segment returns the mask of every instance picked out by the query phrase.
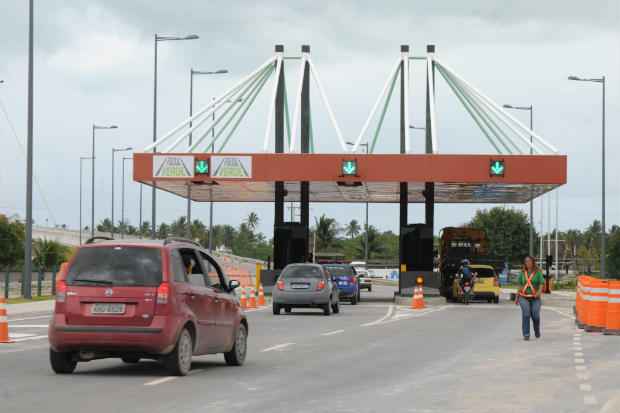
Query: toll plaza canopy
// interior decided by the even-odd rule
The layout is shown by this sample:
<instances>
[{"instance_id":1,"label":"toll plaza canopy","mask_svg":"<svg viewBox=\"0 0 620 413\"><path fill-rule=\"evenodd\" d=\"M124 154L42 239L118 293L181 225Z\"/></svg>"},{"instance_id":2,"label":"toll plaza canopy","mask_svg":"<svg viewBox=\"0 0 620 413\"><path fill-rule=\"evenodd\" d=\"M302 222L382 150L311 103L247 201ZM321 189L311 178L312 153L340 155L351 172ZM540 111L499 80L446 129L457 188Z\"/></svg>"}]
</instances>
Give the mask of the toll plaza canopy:
<instances>
[{"instance_id":1,"label":"toll plaza canopy","mask_svg":"<svg viewBox=\"0 0 620 413\"><path fill-rule=\"evenodd\" d=\"M285 201L300 201L300 182L309 182L309 201L339 203L398 203L400 199L400 183L408 182L408 203L423 203L425 183L435 182L435 203L524 203L567 182L567 158L563 155L472 155L446 154L342 154L250 153L135 153L134 158L134 180L197 202L274 202L275 182L285 182Z\"/></svg>"}]
</instances>

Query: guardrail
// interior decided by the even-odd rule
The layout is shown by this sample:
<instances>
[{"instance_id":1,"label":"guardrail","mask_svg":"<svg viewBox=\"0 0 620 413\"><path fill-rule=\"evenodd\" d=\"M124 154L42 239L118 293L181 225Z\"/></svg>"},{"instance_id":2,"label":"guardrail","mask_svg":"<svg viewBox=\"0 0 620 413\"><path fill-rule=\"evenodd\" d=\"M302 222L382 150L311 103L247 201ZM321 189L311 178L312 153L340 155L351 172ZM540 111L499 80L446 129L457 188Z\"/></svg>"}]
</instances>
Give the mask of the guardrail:
<instances>
[{"instance_id":1,"label":"guardrail","mask_svg":"<svg viewBox=\"0 0 620 413\"><path fill-rule=\"evenodd\" d=\"M31 286L32 296L49 296L55 294L56 280L58 269L51 270L33 270ZM23 271L6 270L0 273L0 296L6 299L23 297L24 286L22 282L23 276Z\"/></svg>"}]
</instances>

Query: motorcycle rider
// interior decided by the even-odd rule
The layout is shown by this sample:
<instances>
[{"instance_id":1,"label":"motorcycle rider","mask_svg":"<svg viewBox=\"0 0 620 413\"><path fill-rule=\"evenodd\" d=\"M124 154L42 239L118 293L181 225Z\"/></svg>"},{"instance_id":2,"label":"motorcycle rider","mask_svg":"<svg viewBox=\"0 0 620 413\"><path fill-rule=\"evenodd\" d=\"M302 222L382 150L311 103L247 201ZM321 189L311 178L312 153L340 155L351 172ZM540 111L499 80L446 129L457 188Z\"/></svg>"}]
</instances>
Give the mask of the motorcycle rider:
<instances>
[{"instance_id":1,"label":"motorcycle rider","mask_svg":"<svg viewBox=\"0 0 620 413\"><path fill-rule=\"evenodd\" d=\"M463 259L461 263L461 265L459 269L460 279L460 285L462 292L464 285L465 281L469 281L471 286L472 284L472 273L470 267L469 269L470 261L467 259Z\"/></svg>"}]
</instances>

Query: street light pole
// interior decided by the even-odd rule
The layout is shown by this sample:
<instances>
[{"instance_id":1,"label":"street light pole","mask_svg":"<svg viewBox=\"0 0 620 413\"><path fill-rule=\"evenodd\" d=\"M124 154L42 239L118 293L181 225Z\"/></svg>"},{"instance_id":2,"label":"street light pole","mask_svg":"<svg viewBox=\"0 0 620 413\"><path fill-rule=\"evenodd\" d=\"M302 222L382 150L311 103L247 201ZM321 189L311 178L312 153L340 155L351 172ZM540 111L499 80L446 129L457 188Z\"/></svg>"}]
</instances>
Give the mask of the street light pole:
<instances>
[{"instance_id":1,"label":"street light pole","mask_svg":"<svg viewBox=\"0 0 620 413\"><path fill-rule=\"evenodd\" d=\"M530 199L529 206L529 255L533 257L534 255L534 212L533 199ZM502 106L507 109L522 110L529 111L530 119L530 130L533 131L533 105L525 106L516 106L505 104ZM530 135L530 155L534 154L533 153L533 137L534 136ZM533 198L533 188L534 187L530 186L530 194Z\"/></svg>"},{"instance_id":2,"label":"street light pole","mask_svg":"<svg viewBox=\"0 0 620 413\"><path fill-rule=\"evenodd\" d=\"M123 152L132 150L134 148L128 147L126 148L112 148L112 165L111 176L112 180L111 211L111 224L112 222L111 231L111 236L113 239L114 233L115 219L114 215L115 209L115 170L114 166L115 162L115 154L118 152Z\"/></svg>"},{"instance_id":3,"label":"street light pole","mask_svg":"<svg viewBox=\"0 0 620 413\"><path fill-rule=\"evenodd\" d=\"M99 126L93 123L92 128L92 135L91 172L91 238L94 237L95 231L95 158L95 131L98 129L116 129L119 127L115 125L105 126Z\"/></svg>"},{"instance_id":4,"label":"street light pole","mask_svg":"<svg viewBox=\"0 0 620 413\"><path fill-rule=\"evenodd\" d=\"M602 174L601 181L601 202L601 246L600 269L601 278L606 278L606 77L604 76L597 78L583 78L575 76L569 76L568 80L599 83L602 85L602 135L601 170Z\"/></svg>"},{"instance_id":5,"label":"street light pole","mask_svg":"<svg viewBox=\"0 0 620 413\"><path fill-rule=\"evenodd\" d=\"M24 272L22 282L22 287L24 298L31 298L32 262L32 209L33 165L33 69L33 13L34 11L33 0L29 0L29 40L28 63L28 91L27 114L27 176L26 199L26 228L24 252Z\"/></svg>"},{"instance_id":6,"label":"street light pole","mask_svg":"<svg viewBox=\"0 0 620 413\"><path fill-rule=\"evenodd\" d=\"M157 99L158 71L157 67L158 61L158 42L163 41L169 41L192 40L197 39L200 37L194 34L184 36L168 35L160 35L156 33L154 36L154 72L153 103L153 136L152 136L154 144L157 140ZM152 219L151 236L154 240L156 237L156 187L153 182L152 191ZM155 146L152 151L155 153L157 149Z\"/></svg>"},{"instance_id":7,"label":"street light pole","mask_svg":"<svg viewBox=\"0 0 620 413\"><path fill-rule=\"evenodd\" d=\"M365 232L364 245L364 258L367 266L368 264L369 253L368 242L368 232L369 210L369 205L368 200L366 200L365 207L365 217L364 228ZM362 143L358 145L364 147L367 155L369 154L369 145L366 141L366 143ZM348 145L355 146L355 142L346 142Z\"/></svg>"},{"instance_id":8,"label":"street light pole","mask_svg":"<svg viewBox=\"0 0 620 413\"><path fill-rule=\"evenodd\" d=\"M121 204L122 202L121 217L121 238L124 238L125 232L126 223L125 222L125 161L134 159L131 157L123 157L122 160L122 194L121 198L122 198Z\"/></svg>"},{"instance_id":9,"label":"street light pole","mask_svg":"<svg viewBox=\"0 0 620 413\"><path fill-rule=\"evenodd\" d=\"M80 167L79 190L79 244L82 245L82 237L83 225L82 221L83 213L82 203L83 195L83 161L92 159L90 157L80 157Z\"/></svg>"},{"instance_id":10,"label":"street light pole","mask_svg":"<svg viewBox=\"0 0 620 413\"><path fill-rule=\"evenodd\" d=\"M221 69L214 71L208 71L194 70L192 67L190 70L190 86L189 109L189 113L190 119L193 115L193 93L194 75L211 75L224 74L228 73L228 69ZM186 237L191 240L191 184L188 184L187 203L187 222ZM192 143L192 133L190 133L188 140L188 145L191 149ZM190 120L189 125L190 130L192 127L192 121Z\"/></svg>"}]
</instances>

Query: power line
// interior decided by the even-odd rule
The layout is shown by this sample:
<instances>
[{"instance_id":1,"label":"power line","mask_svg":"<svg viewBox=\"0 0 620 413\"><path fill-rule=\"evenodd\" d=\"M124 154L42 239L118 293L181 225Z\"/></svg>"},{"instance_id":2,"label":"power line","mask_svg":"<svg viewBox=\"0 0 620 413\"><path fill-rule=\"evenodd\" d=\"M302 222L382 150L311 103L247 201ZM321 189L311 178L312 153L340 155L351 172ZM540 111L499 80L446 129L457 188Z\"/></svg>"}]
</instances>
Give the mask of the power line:
<instances>
[{"instance_id":1,"label":"power line","mask_svg":"<svg viewBox=\"0 0 620 413\"><path fill-rule=\"evenodd\" d=\"M12 132L14 138L20 148L22 157L25 158L25 149L22 143L10 118L7 110L1 98L0 99L0 108L3 113ZM44 192L40 183L37 176L33 174L33 178L37 187L37 189L46 209L50 216L55 227L56 223L55 217L50 207Z\"/></svg>"}]
</instances>

